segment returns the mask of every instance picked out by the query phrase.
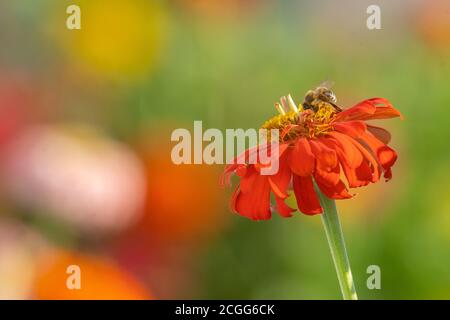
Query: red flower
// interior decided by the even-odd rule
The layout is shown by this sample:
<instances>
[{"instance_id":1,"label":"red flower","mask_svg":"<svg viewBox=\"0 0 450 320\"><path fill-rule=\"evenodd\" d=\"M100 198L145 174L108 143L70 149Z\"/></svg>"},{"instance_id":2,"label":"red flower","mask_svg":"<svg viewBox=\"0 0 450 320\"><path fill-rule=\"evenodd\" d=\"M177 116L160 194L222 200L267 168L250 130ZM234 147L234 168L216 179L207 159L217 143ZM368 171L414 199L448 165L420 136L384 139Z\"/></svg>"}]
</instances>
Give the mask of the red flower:
<instances>
[{"instance_id":1,"label":"red flower","mask_svg":"<svg viewBox=\"0 0 450 320\"><path fill-rule=\"evenodd\" d=\"M241 164L237 160L243 157L249 158L250 154L257 151L260 147L250 149L226 166L222 179L224 184L230 184L230 174L235 173L242 179L233 194L230 205L233 211L254 220L270 219L271 213L270 195L274 194L276 211L283 217L290 217L295 210L286 205L284 201L288 196L288 188L293 188L299 210L308 215L323 213L315 188L314 182L323 194L332 199L347 199L352 197L347 188L361 187L378 181L383 174L386 181L392 178L391 168L397 159L397 153L387 145L390 140L390 133L382 128L366 124L366 120L394 118L401 115L385 98L374 98L365 100L348 109L343 110L335 105L334 95L330 92L329 101L319 99L313 103L300 105L299 111L290 97L282 99L282 105L276 104L281 114L264 123L263 129L280 129L279 162L279 171L273 175L262 175L260 171L261 164ZM343 176L346 176L347 184L343 182ZM292 108L286 111L288 105Z\"/></svg>"}]
</instances>

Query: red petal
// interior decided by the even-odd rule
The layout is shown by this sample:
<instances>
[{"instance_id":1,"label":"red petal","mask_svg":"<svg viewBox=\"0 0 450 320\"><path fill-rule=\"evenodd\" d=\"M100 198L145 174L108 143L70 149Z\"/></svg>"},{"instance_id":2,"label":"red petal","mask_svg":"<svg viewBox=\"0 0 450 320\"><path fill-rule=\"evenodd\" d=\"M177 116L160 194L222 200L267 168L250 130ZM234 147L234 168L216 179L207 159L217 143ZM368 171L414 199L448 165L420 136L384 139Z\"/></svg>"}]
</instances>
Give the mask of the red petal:
<instances>
[{"instance_id":1,"label":"red petal","mask_svg":"<svg viewBox=\"0 0 450 320\"><path fill-rule=\"evenodd\" d=\"M237 165L235 164L230 164L226 166L223 173L220 178L220 185L223 186L230 186L231 184L231 175L237 167Z\"/></svg>"},{"instance_id":2,"label":"red petal","mask_svg":"<svg viewBox=\"0 0 450 320\"><path fill-rule=\"evenodd\" d=\"M233 173L244 165L249 162L250 158L256 160L257 158L258 146L254 147L246 150L238 156L233 159L225 168L223 173L221 177L221 185L224 186L229 186L231 183L231 174ZM243 172L241 171L242 172L239 173L240 177ZM252 161L255 162L257 161Z\"/></svg>"},{"instance_id":3,"label":"red petal","mask_svg":"<svg viewBox=\"0 0 450 320\"><path fill-rule=\"evenodd\" d=\"M280 158L279 169L277 174L268 177L269 182L272 190L275 195L276 209L279 214L284 217L292 217L292 212L297 210L293 209L286 205L284 201L288 196L287 192L286 192L292 177L292 173L287 162L290 154L286 153Z\"/></svg>"},{"instance_id":4,"label":"red petal","mask_svg":"<svg viewBox=\"0 0 450 320\"><path fill-rule=\"evenodd\" d=\"M368 115L372 115L375 113L376 109L375 105L372 103L370 99L369 100L365 100L348 109L346 109L339 113L338 114L335 121L346 121L359 119L363 116Z\"/></svg>"},{"instance_id":5,"label":"red petal","mask_svg":"<svg viewBox=\"0 0 450 320\"><path fill-rule=\"evenodd\" d=\"M358 148L354 144L354 140L344 134L337 132L332 132L328 135L332 138L330 139L324 139L324 143L329 143L330 140L336 144L335 151L341 153L341 156L349 167L354 168L359 167L364 158Z\"/></svg>"},{"instance_id":6,"label":"red petal","mask_svg":"<svg viewBox=\"0 0 450 320\"><path fill-rule=\"evenodd\" d=\"M388 144L389 143L391 139L391 135L388 131L383 128L371 125L367 125L367 130L370 132L378 139L382 142L386 144Z\"/></svg>"},{"instance_id":7,"label":"red petal","mask_svg":"<svg viewBox=\"0 0 450 320\"><path fill-rule=\"evenodd\" d=\"M280 159L279 170L277 174L269 177L269 181L271 188L275 195L276 209L279 214L284 217L292 217L292 212L297 211L289 207L284 201L288 196L287 192L286 192L292 177L292 174L288 164L287 159L289 159L289 154L285 153Z\"/></svg>"},{"instance_id":8,"label":"red petal","mask_svg":"<svg viewBox=\"0 0 450 320\"><path fill-rule=\"evenodd\" d=\"M329 185L324 182L320 176L316 175L315 174L315 179L317 184L320 189L328 198L335 199L347 199L352 197L348 192L346 187L344 183L340 180L339 181L336 185L332 186Z\"/></svg>"},{"instance_id":9,"label":"red petal","mask_svg":"<svg viewBox=\"0 0 450 320\"><path fill-rule=\"evenodd\" d=\"M385 177L386 181L389 181L392 177L392 172L391 168L389 168L385 171L384 175L384 179Z\"/></svg>"},{"instance_id":10,"label":"red petal","mask_svg":"<svg viewBox=\"0 0 450 320\"><path fill-rule=\"evenodd\" d=\"M258 173L253 165L249 165L246 171L246 175L242 177L241 176L240 185L240 189L244 192L251 192L251 190L254 180L258 174Z\"/></svg>"},{"instance_id":11,"label":"red petal","mask_svg":"<svg viewBox=\"0 0 450 320\"><path fill-rule=\"evenodd\" d=\"M362 145L358 142L352 139L351 138L352 143L357 147L363 156L363 157L370 167L372 173L372 177L371 182L376 182L379 180L380 174L380 170L378 161L375 159L371 152L370 152Z\"/></svg>"},{"instance_id":12,"label":"red petal","mask_svg":"<svg viewBox=\"0 0 450 320\"><path fill-rule=\"evenodd\" d=\"M380 119L385 119L390 118L397 117L401 116L400 112L394 108L390 102L386 99L380 98L371 98L363 101L350 108L343 111L338 114L335 121L363 120Z\"/></svg>"},{"instance_id":13,"label":"red petal","mask_svg":"<svg viewBox=\"0 0 450 320\"><path fill-rule=\"evenodd\" d=\"M311 149L317 161L317 166L320 166L323 170L330 171L335 168L338 163L336 153L335 151L327 146L319 140L310 140Z\"/></svg>"},{"instance_id":14,"label":"red petal","mask_svg":"<svg viewBox=\"0 0 450 320\"><path fill-rule=\"evenodd\" d=\"M385 145L384 146L378 149L377 155L380 162L385 171L389 169L393 166L397 159L397 153L391 148Z\"/></svg>"},{"instance_id":15,"label":"red petal","mask_svg":"<svg viewBox=\"0 0 450 320\"><path fill-rule=\"evenodd\" d=\"M259 170L265 167L267 174L264 175L273 175L272 172L275 173L277 168L271 168L275 164L271 162L272 158L272 149L277 148L278 155L276 155L277 159L276 159L279 163L279 160L287 149L289 145L286 143L281 144L277 144L273 143L273 144L266 143L259 146L257 163L255 164L255 168ZM261 157L262 156L266 159L262 159Z\"/></svg>"},{"instance_id":16,"label":"red petal","mask_svg":"<svg viewBox=\"0 0 450 320\"><path fill-rule=\"evenodd\" d=\"M271 188L275 195L280 198L284 199L288 197L288 195L286 192L292 176L291 171L287 162L288 154L286 154L280 158L279 164L279 168L278 172L274 175L268 177Z\"/></svg>"},{"instance_id":17,"label":"red petal","mask_svg":"<svg viewBox=\"0 0 450 320\"><path fill-rule=\"evenodd\" d=\"M348 138L344 139L347 152L345 152L340 140L338 141L333 138L329 138L327 139L323 139L323 142L329 146L335 149L340 163L346 176L349 183L349 187L353 188L367 185L371 181L372 177L371 170L367 163L363 161L363 157L359 149L351 142L355 140Z\"/></svg>"},{"instance_id":18,"label":"red petal","mask_svg":"<svg viewBox=\"0 0 450 320\"><path fill-rule=\"evenodd\" d=\"M296 175L301 176L307 176L311 175L314 169L314 163L315 165L314 157L307 139L305 138L299 138L296 142L294 146L291 150L289 160L289 165L291 169Z\"/></svg>"},{"instance_id":19,"label":"red petal","mask_svg":"<svg viewBox=\"0 0 450 320\"><path fill-rule=\"evenodd\" d=\"M344 163L346 162L341 162L343 169L344 172L348 182L349 187L352 188L364 186L368 185L370 181L371 183L372 178L372 174L369 166L367 162L363 161L359 167L357 168L353 168L349 167Z\"/></svg>"},{"instance_id":20,"label":"red petal","mask_svg":"<svg viewBox=\"0 0 450 320\"><path fill-rule=\"evenodd\" d=\"M239 185L234 191L231 197L230 201L229 206L232 212L237 212L236 207L236 201L238 196L240 192L240 190Z\"/></svg>"},{"instance_id":21,"label":"red petal","mask_svg":"<svg viewBox=\"0 0 450 320\"><path fill-rule=\"evenodd\" d=\"M322 182L327 185L332 186L336 185L340 180L340 167L338 163L334 168L328 171L329 170L324 170L319 166L316 167L315 176L319 176L320 177Z\"/></svg>"},{"instance_id":22,"label":"red petal","mask_svg":"<svg viewBox=\"0 0 450 320\"><path fill-rule=\"evenodd\" d=\"M395 162L397 158L397 155L395 151L383 143L379 140L372 134L370 132L366 132L360 139L365 142L370 148L377 157L378 160L382 167L386 170L392 166Z\"/></svg>"},{"instance_id":23,"label":"red petal","mask_svg":"<svg viewBox=\"0 0 450 320\"><path fill-rule=\"evenodd\" d=\"M334 124L333 125L336 130L351 137L356 138L360 137L365 132L367 128L366 124L362 121L348 121L344 122L338 122Z\"/></svg>"},{"instance_id":24,"label":"red petal","mask_svg":"<svg viewBox=\"0 0 450 320\"><path fill-rule=\"evenodd\" d=\"M268 167L271 165L270 163L261 165L259 162L261 153L267 153L267 156L270 157L271 153L272 144L268 143L264 143L259 145L255 147L250 148L233 159L225 168L220 180L221 186L229 186L231 183L231 175L235 172L241 177L246 174L244 168L246 164L250 163L259 167L261 166ZM288 147L288 144L279 144L279 157L284 154Z\"/></svg>"},{"instance_id":25,"label":"red petal","mask_svg":"<svg viewBox=\"0 0 450 320\"><path fill-rule=\"evenodd\" d=\"M244 177L246 175L247 171L247 166L245 165L238 165L238 166L235 170L236 174L240 177Z\"/></svg>"},{"instance_id":26,"label":"red petal","mask_svg":"<svg viewBox=\"0 0 450 320\"><path fill-rule=\"evenodd\" d=\"M294 175L293 178L293 186L299 210L305 214L312 215L322 213L323 211L313 185L312 178L311 176L305 177Z\"/></svg>"},{"instance_id":27,"label":"red petal","mask_svg":"<svg viewBox=\"0 0 450 320\"><path fill-rule=\"evenodd\" d=\"M292 217L292 212L295 212L296 210L291 208L287 205L285 204L284 200L278 197L275 197L276 203L276 207L277 211L281 216L286 217Z\"/></svg>"},{"instance_id":28,"label":"red petal","mask_svg":"<svg viewBox=\"0 0 450 320\"><path fill-rule=\"evenodd\" d=\"M270 186L267 177L259 175L254 169L248 173L241 181L241 185L239 190L232 201L234 211L253 220L263 220L270 219L271 215L270 206ZM244 185L246 190L244 192Z\"/></svg>"},{"instance_id":29,"label":"red petal","mask_svg":"<svg viewBox=\"0 0 450 320\"><path fill-rule=\"evenodd\" d=\"M385 119L387 119L397 117L403 118L402 117L401 113L392 106L389 101L384 99L379 99L383 101L379 102L383 104L386 106L380 107L378 106L374 114L370 116L366 116L363 120Z\"/></svg>"}]
</instances>

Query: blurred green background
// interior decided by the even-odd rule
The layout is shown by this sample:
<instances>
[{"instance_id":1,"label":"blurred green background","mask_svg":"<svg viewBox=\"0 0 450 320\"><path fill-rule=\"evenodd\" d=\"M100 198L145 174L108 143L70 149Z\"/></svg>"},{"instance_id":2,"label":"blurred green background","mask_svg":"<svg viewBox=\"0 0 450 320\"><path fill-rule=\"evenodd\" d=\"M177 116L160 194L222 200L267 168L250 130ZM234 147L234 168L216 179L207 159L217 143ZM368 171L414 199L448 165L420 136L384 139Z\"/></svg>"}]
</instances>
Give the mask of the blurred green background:
<instances>
[{"instance_id":1,"label":"blurred green background","mask_svg":"<svg viewBox=\"0 0 450 320\"><path fill-rule=\"evenodd\" d=\"M449 299L450 295L450 154L446 147L450 133L450 1L376 1L381 8L382 30L368 30L366 9L374 1L202 0L153 1L149 0L20 0L0 2L0 299L187 298L232 299L340 299L339 287L319 217L296 214L294 218L254 222L231 213L226 206L231 191L218 186L222 166L175 166L170 162L171 130L181 127L192 128L193 120L202 120L204 128L256 128L276 113L272 103L290 92L299 103L307 90L326 80L332 80L339 103L346 108L365 98L377 96L388 98L405 118L382 123L393 133L392 146L399 154L392 181L357 190L354 199L338 202L357 290L362 299ZM82 290L66 289L66 267L71 264L81 265ZM81 30L66 29L67 7L72 4L81 6ZM381 269L381 290L367 290L367 266L378 265Z\"/></svg>"}]
</instances>

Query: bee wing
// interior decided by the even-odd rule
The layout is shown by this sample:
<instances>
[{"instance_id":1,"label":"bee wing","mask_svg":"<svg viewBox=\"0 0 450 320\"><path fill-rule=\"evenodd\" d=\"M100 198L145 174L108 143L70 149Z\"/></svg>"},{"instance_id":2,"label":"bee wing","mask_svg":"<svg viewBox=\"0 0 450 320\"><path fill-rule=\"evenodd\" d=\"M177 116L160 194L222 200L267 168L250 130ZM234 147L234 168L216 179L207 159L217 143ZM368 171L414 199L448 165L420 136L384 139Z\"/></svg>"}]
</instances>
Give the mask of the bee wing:
<instances>
[{"instance_id":1,"label":"bee wing","mask_svg":"<svg viewBox=\"0 0 450 320\"><path fill-rule=\"evenodd\" d=\"M327 79L329 80L326 80L320 83L317 87L324 87L330 89L333 87L334 83L334 81Z\"/></svg>"}]
</instances>

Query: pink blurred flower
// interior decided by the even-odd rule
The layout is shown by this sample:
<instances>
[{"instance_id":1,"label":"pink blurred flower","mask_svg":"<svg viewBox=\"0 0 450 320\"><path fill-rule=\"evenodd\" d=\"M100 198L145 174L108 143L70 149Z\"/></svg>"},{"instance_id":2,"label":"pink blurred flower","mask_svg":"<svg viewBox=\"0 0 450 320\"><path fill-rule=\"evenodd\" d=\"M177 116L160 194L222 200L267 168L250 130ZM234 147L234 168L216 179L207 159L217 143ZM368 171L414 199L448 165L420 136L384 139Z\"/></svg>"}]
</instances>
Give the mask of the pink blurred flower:
<instances>
[{"instance_id":1,"label":"pink blurred flower","mask_svg":"<svg viewBox=\"0 0 450 320\"><path fill-rule=\"evenodd\" d=\"M1 171L7 192L14 200L32 209L33 212L43 212L59 218L85 231L113 231L125 228L138 218L145 199L145 171L138 158L124 145L110 139L91 127L76 125L40 126L32 127L16 139L6 151L5 158L1 160Z\"/></svg>"},{"instance_id":2,"label":"pink blurred flower","mask_svg":"<svg viewBox=\"0 0 450 320\"><path fill-rule=\"evenodd\" d=\"M26 81L21 80L18 75L8 74L8 79L4 78L0 78L0 149L4 147L19 131L25 127L31 116L32 104L37 99L35 99L33 90Z\"/></svg>"}]
</instances>

